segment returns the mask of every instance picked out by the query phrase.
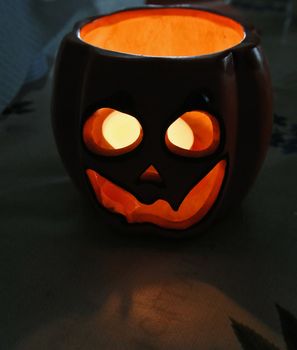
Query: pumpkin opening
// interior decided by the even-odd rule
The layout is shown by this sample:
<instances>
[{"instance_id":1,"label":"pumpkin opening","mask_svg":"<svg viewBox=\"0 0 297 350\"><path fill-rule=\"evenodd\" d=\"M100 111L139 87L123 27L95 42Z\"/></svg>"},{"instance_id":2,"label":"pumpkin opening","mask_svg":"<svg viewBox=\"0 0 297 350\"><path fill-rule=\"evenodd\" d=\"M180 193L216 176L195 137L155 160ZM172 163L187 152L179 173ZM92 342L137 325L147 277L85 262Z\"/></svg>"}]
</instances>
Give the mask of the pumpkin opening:
<instances>
[{"instance_id":1,"label":"pumpkin opening","mask_svg":"<svg viewBox=\"0 0 297 350\"><path fill-rule=\"evenodd\" d=\"M137 147L142 140L143 134L142 128L138 120L134 117L128 114L109 108L100 108L93 113L93 114L86 122L83 129L83 135L84 141L88 148L94 153L107 156L115 156L123 154L133 150L133 149Z\"/></svg>"},{"instance_id":2,"label":"pumpkin opening","mask_svg":"<svg viewBox=\"0 0 297 350\"><path fill-rule=\"evenodd\" d=\"M152 165L150 165L142 174L140 177L140 180L146 182L162 183L162 179L159 173L156 168Z\"/></svg>"},{"instance_id":3,"label":"pumpkin opening","mask_svg":"<svg viewBox=\"0 0 297 350\"><path fill-rule=\"evenodd\" d=\"M181 8L160 8L158 9L146 9L125 11L103 17L95 20L83 26L80 31L80 38L84 41L92 45L100 48L118 52L141 55L152 56L193 56L210 54L225 50L237 45L244 40L245 36L244 28L237 22L227 17L205 11Z\"/></svg>"},{"instance_id":4,"label":"pumpkin opening","mask_svg":"<svg viewBox=\"0 0 297 350\"><path fill-rule=\"evenodd\" d=\"M109 210L116 213L123 215L129 223L141 223L148 222L164 228L177 229L185 229L200 221L207 213L214 204L217 198L221 188L225 173L226 161L222 160L197 184L191 190L184 199L177 211L173 210L167 201L160 199L152 204L144 204L138 201L135 196L102 176L92 169L87 169L87 174L99 203Z\"/></svg>"},{"instance_id":5,"label":"pumpkin opening","mask_svg":"<svg viewBox=\"0 0 297 350\"><path fill-rule=\"evenodd\" d=\"M166 132L165 141L168 148L173 152L182 156L197 157L205 156L214 152L217 147L218 147L220 139L220 128L217 119L208 113L203 111L190 111L185 113L170 125Z\"/></svg>"}]
</instances>

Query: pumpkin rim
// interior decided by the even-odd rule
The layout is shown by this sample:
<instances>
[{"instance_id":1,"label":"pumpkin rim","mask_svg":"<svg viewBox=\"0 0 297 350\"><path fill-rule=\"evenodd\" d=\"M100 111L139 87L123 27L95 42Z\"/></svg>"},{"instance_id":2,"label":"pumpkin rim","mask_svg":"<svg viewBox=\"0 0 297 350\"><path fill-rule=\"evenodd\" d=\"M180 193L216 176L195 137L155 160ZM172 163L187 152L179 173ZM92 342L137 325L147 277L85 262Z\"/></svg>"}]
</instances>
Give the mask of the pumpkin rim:
<instances>
[{"instance_id":1,"label":"pumpkin rim","mask_svg":"<svg viewBox=\"0 0 297 350\"><path fill-rule=\"evenodd\" d=\"M84 20L79 22L74 26L74 30L69 35L72 40L77 42L88 48L93 50L103 56L111 58L126 58L146 61L150 60L177 60L181 61L190 60L198 60L228 55L231 52L246 48L247 47L256 47L260 42L260 37L254 27L249 23L228 14L228 15L216 9L208 8L201 6L195 6L181 4L179 5L148 5L122 9L102 15L90 17ZM202 11L223 17L236 23L241 27L244 33L244 38L236 45L216 52L198 55L176 56L166 56L145 55L116 51L107 49L93 45L83 40L81 33L82 28L101 18L118 14L129 11L146 10L149 9L187 9L197 11Z\"/></svg>"}]
</instances>

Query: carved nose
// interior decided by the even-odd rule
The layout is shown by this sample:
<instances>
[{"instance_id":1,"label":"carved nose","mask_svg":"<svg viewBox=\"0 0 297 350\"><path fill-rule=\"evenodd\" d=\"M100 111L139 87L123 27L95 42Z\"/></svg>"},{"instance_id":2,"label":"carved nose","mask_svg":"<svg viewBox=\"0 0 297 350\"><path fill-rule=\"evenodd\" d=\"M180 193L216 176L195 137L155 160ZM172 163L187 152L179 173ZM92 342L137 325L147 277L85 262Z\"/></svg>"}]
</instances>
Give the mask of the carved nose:
<instances>
[{"instance_id":1,"label":"carved nose","mask_svg":"<svg viewBox=\"0 0 297 350\"><path fill-rule=\"evenodd\" d=\"M150 165L142 174L140 177L140 180L143 181L149 182L160 183L162 182L162 179L159 173L153 165Z\"/></svg>"}]
</instances>

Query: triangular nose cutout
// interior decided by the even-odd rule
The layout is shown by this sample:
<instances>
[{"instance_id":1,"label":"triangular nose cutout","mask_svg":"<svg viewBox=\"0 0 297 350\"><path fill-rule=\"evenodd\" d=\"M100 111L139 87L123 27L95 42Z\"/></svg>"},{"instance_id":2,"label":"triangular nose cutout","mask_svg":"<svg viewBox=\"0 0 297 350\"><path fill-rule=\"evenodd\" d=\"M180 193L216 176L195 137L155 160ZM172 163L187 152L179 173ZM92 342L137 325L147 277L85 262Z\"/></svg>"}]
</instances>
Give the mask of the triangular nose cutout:
<instances>
[{"instance_id":1,"label":"triangular nose cutout","mask_svg":"<svg viewBox=\"0 0 297 350\"><path fill-rule=\"evenodd\" d=\"M140 177L140 180L143 181L152 182L161 183L162 181L162 179L159 173L153 165L150 165L142 174Z\"/></svg>"}]
</instances>

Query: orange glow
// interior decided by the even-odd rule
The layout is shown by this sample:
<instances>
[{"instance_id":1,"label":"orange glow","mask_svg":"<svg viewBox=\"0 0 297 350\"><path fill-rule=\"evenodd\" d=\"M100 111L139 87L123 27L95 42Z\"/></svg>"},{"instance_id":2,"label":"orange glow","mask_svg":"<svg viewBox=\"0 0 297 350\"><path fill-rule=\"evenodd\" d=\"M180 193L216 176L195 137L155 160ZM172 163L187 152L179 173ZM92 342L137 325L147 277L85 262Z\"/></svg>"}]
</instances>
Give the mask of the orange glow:
<instances>
[{"instance_id":1,"label":"orange glow","mask_svg":"<svg viewBox=\"0 0 297 350\"><path fill-rule=\"evenodd\" d=\"M206 112L200 111L191 111L185 113L173 123L168 128L165 139L167 147L173 152L183 156L196 157L200 157L214 152L219 144L220 138L220 131L218 121L213 116Z\"/></svg>"},{"instance_id":2,"label":"orange glow","mask_svg":"<svg viewBox=\"0 0 297 350\"><path fill-rule=\"evenodd\" d=\"M86 122L83 129L83 139L88 148L93 152L97 154L110 156L122 154L130 151L139 145L142 139L142 127L136 118L124 113L108 108L101 108L96 111Z\"/></svg>"},{"instance_id":3,"label":"orange glow","mask_svg":"<svg viewBox=\"0 0 297 350\"><path fill-rule=\"evenodd\" d=\"M213 205L217 198L221 188L225 173L226 161L222 160L197 184L191 190L184 199L177 211L173 210L167 201L160 199L153 203L148 205L140 202L132 194L118 186L91 169L87 169L87 174L94 190L98 201L106 208L113 212L123 215L129 223L140 223L149 222L161 227L175 229L186 229L202 219Z\"/></svg>"},{"instance_id":4,"label":"orange glow","mask_svg":"<svg viewBox=\"0 0 297 350\"><path fill-rule=\"evenodd\" d=\"M125 11L100 18L83 26L80 31L80 38L84 41L94 46L113 51L139 55L156 56L192 56L210 54L222 51L235 46L242 42L245 37L245 33L243 27L235 21L226 17L205 11L190 9L165 8L161 9L152 9Z\"/></svg>"},{"instance_id":5,"label":"orange glow","mask_svg":"<svg viewBox=\"0 0 297 350\"><path fill-rule=\"evenodd\" d=\"M162 182L160 175L153 165L150 165L143 173L140 177L140 178L142 181L157 182Z\"/></svg>"},{"instance_id":6,"label":"orange glow","mask_svg":"<svg viewBox=\"0 0 297 350\"><path fill-rule=\"evenodd\" d=\"M178 147L183 149L187 149L187 150L191 149L194 143L194 134L191 128L188 123L181 118L178 118L175 122L170 125L167 131L167 135L169 143L173 144Z\"/></svg>"}]
</instances>

